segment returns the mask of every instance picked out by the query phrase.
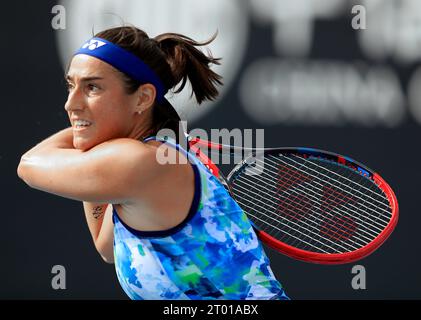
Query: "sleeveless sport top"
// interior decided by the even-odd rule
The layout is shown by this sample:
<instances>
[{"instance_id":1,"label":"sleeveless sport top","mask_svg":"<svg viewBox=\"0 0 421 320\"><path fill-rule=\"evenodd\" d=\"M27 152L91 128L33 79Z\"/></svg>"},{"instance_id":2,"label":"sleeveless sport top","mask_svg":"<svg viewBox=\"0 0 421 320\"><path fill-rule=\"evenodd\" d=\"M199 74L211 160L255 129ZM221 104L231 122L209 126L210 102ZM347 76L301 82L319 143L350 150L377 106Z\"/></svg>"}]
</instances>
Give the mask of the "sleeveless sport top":
<instances>
[{"instance_id":1,"label":"sleeveless sport top","mask_svg":"<svg viewBox=\"0 0 421 320\"><path fill-rule=\"evenodd\" d=\"M121 286L130 299L152 299L156 300L167 299L288 299L281 285L276 279L270 267L268 259L246 215L215 176L192 154L187 152L172 140L167 138L151 137L144 142L152 139L167 143L171 147L175 148L189 158L194 171L195 183L194 197L188 214L182 223L168 230L160 231L143 231L135 230L124 223L113 209L114 233L114 254L116 273ZM161 198L165 201L164 193Z\"/></svg>"}]
</instances>

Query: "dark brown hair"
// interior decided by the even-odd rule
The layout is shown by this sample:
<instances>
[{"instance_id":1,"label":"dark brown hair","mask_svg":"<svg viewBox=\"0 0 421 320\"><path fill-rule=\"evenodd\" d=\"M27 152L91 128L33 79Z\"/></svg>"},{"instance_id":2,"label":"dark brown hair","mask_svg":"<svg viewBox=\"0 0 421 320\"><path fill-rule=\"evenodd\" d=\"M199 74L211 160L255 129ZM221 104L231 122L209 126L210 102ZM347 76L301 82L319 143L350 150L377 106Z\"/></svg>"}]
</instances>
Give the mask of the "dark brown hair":
<instances>
[{"instance_id":1,"label":"dark brown hair","mask_svg":"<svg viewBox=\"0 0 421 320\"><path fill-rule=\"evenodd\" d=\"M159 35L154 38L150 38L144 31L140 30L133 26L124 26L109 29L99 32L94 36L105 39L136 55L154 71L167 89L172 89L174 93L179 93L185 86L188 79L190 81L192 88L191 96L195 96L196 100L199 104L206 100L213 100L218 96L218 91L215 85L222 85L222 77L210 69L210 64L220 64L219 58L213 58L209 51L207 55L195 47L207 45L216 38L216 34L207 41L200 43L186 36L176 33L166 33ZM153 109L152 118L153 126L150 133L155 133L164 127L172 130L178 135L178 123L180 119L178 115L165 105L161 105L156 100ZM137 81L123 74L126 90L128 94L134 93L141 84ZM174 88L181 83L177 89Z\"/></svg>"}]
</instances>

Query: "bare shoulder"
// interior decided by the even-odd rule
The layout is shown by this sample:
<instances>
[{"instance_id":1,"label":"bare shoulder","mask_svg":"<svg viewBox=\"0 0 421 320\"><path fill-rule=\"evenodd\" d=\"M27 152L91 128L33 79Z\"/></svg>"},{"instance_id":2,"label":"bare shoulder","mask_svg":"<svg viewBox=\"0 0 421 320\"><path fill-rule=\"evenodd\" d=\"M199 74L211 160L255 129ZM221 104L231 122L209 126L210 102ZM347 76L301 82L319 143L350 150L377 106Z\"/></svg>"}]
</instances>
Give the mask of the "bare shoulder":
<instances>
[{"instance_id":1,"label":"bare shoulder","mask_svg":"<svg viewBox=\"0 0 421 320\"><path fill-rule=\"evenodd\" d=\"M107 163L112 171L123 171L122 176L128 184L139 188L145 186L145 182L149 182L149 187L156 183L175 184L170 182L179 181L193 175L192 169L185 156L174 148L157 141L152 141L145 143L133 139L125 138L120 138L107 141L101 147L105 158L108 153L112 156ZM141 186L135 184L138 182L141 183Z\"/></svg>"}]
</instances>

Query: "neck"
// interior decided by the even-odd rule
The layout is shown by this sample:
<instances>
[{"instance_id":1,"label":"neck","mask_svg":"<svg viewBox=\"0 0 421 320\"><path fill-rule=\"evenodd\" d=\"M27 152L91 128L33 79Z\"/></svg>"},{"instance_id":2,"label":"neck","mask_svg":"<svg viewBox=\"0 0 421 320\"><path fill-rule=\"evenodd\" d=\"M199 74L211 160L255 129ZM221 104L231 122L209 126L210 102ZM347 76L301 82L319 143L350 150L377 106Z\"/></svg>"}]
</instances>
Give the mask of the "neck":
<instances>
[{"instance_id":1,"label":"neck","mask_svg":"<svg viewBox=\"0 0 421 320\"><path fill-rule=\"evenodd\" d=\"M137 121L128 137L131 138L138 140L143 141L143 139L153 133L152 126L151 115L145 113L141 115L137 116L139 118L135 120Z\"/></svg>"}]
</instances>

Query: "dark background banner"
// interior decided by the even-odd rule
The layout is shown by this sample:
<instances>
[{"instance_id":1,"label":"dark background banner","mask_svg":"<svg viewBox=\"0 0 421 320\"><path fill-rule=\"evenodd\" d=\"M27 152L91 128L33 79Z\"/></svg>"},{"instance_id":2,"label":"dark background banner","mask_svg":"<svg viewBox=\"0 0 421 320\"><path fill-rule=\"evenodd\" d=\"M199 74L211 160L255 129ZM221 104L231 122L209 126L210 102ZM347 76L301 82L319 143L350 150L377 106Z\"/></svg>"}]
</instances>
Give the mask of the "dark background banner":
<instances>
[{"instance_id":1,"label":"dark background banner","mask_svg":"<svg viewBox=\"0 0 421 320\"><path fill-rule=\"evenodd\" d=\"M81 203L31 189L18 179L16 170L21 154L48 136L69 125L63 106L67 97L63 79L63 68L75 45L90 37L92 24L99 30L111 20L115 25L119 18L103 14L110 12L148 31L151 36L166 31L180 31L195 38L195 25L202 32L200 41L210 36L218 26L219 34L215 41L215 56L224 54L220 71L226 80L220 100L188 112L188 104L174 102L188 119L188 129L201 128L209 131L213 128L265 129L265 143L266 147L285 146L308 146L341 153L364 163L381 174L396 192L400 208L400 220L394 233L377 252L358 262L339 266L324 266L296 261L267 248L274 272L293 299L419 299L421 295L421 242L417 237L421 220L418 206L420 173L418 166L421 153L418 147L421 135L421 80L418 72L421 56L421 3L417 1L274 1L202 1L200 7L187 1L155 1L150 7L143 1L76 1L24 1L3 3L1 55L2 124L0 128L0 182L2 205L0 283L0 299L127 299L118 283L113 265L105 264L95 250L85 220ZM367 23L365 31L352 28L352 6L362 4L367 9ZM53 290L51 283L53 278L52 267L60 264L66 269L66 290ZM366 290L355 290L352 286L352 267L362 265L366 271ZM66 10L66 30L57 30L52 27L54 5L62 5ZM150 19L142 18L146 11Z\"/></svg>"}]
</instances>

